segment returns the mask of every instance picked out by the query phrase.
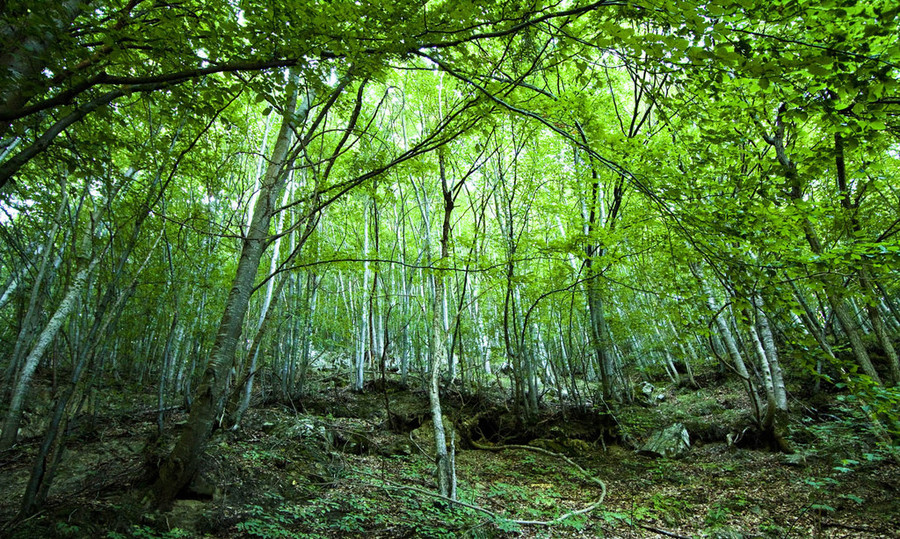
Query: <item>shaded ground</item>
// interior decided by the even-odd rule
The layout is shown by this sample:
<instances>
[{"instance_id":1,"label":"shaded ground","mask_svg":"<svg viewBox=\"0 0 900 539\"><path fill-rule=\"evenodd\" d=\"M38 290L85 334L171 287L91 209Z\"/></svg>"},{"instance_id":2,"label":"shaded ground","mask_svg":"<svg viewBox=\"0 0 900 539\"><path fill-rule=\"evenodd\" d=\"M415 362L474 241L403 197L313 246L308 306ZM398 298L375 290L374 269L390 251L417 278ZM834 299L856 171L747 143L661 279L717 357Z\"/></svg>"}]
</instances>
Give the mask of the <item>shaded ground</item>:
<instances>
[{"instance_id":1,"label":"shaded ground","mask_svg":"<svg viewBox=\"0 0 900 539\"><path fill-rule=\"evenodd\" d=\"M848 425L822 423L809 408L796 417L797 453L788 456L742 446L741 402L726 389L670 395L659 408L637 407L614 415L598 411L566 412L553 406L531 427L518 426L512 414L495 402L449 394L445 399L449 417L456 426L459 500L484 510L449 506L434 496L425 393L388 388L392 417L389 430L383 395L375 386L362 395L336 388L304 401L252 408L241 431L216 433L200 478L168 514L145 514L141 504L147 473L175 436L152 442L155 426L153 413L131 413L98 421L96 429L72 442L45 511L25 521L9 524L24 486L37 440L30 440L0 458L0 524L0 536L33 537L589 537L897 537L899 466L866 449L866 440ZM632 449L655 428L676 419L688 425L695 447L679 461L641 456ZM512 520L549 520L596 502L600 488L563 459L544 452L515 449L489 451L472 448L472 443L526 443L564 454L608 486L604 504L587 514L574 516L553 527L515 524ZM185 418L176 413L168 419L175 426Z\"/></svg>"}]
</instances>

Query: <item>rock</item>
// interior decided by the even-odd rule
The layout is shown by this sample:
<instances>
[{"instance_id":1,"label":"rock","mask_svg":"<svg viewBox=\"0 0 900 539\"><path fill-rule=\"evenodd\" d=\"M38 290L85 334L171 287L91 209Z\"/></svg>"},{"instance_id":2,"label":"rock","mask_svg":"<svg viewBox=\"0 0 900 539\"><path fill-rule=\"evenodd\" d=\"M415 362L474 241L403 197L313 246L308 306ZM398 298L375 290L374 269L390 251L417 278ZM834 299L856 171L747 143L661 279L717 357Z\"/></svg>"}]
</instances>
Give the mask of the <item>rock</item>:
<instances>
[{"instance_id":1,"label":"rock","mask_svg":"<svg viewBox=\"0 0 900 539\"><path fill-rule=\"evenodd\" d=\"M646 443L641 447L640 452L645 454L670 458L676 458L685 455L690 449L690 440L688 432L684 425L680 423L676 423L665 429L654 431Z\"/></svg>"},{"instance_id":2,"label":"rock","mask_svg":"<svg viewBox=\"0 0 900 539\"><path fill-rule=\"evenodd\" d=\"M378 453L383 456L408 456L412 454L413 450L412 443L407 439L400 439L386 446L379 447Z\"/></svg>"},{"instance_id":3,"label":"rock","mask_svg":"<svg viewBox=\"0 0 900 539\"><path fill-rule=\"evenodd\" d=\"M412 431L410 435L413 441L427 451L433 454L435 451L434 428L433 423L430 419L423 423L420 427ZM443 416L443 420L446 444L449 451L451 443L451 433L455 432L453 423L448 416ZM458 435L457 437L457 445L458 443Z\"/></svg>"},{"instance_id":4,"label":"rock","mask_svg":"<svg viewBox=\"0 0 900 539\"><path fill-rule=\"evenodd\" d=\"M657 405L665 399L665 395L664 391L654 386L650 383L645 381L642 385L642 389L641 390L648 402L652 405Z\"/></svg>"},{"instance_id":5,"label":"rock","mask_svg":"<svg viewBox=\"0 0 900 539\"><path fill-rule=\"evenodd\" d=\"M329 445L334 445L334 433L311 418L302 416L282 421L268 429L268 433L279 438L286 439L296 439L321 441Z\"/></svg>"},{"instance_id":6,"label":"rock","mask_svg":"<svg viewBox=\"0 0 900 539\"><path fill-rule=\"evenodd\" d=\"M564 453L565 449L564 445L558 440L539 438L531 441L528 445L529 445L557 453Z\"/></svg>"}]
</instances>

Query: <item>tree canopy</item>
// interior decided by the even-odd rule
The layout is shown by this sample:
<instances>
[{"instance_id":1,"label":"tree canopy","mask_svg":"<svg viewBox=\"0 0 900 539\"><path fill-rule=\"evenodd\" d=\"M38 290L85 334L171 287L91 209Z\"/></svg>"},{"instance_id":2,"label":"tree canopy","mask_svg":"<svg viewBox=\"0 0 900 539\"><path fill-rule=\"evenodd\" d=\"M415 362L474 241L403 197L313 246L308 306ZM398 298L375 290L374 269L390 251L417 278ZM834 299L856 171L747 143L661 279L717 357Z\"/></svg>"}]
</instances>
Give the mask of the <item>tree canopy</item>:
<instances>
[{"instance_id":1,"label":"tree canopy","mask_svg":"<svg viewBox=\"0 0 900 539\"><path fill-rule=\"evenodd\" d=\"M167 405L183 402L192 415L175 448L160 463L153 493L164 508L190 479L212 429L235 428L260 385L288 397L303 395L312 369L333 369L357 389L387 369L431 389L434 423L442 438L440 389L455 385L474 392L500 384L523 420L532 419L551 396L578 406L613 408L635 400L634 382L655 375L697 386L692 369L715 363L744 387L753 424L778 449L790 451L787 388L830 386L863 408L881 444L893 448L897 438L900 230L900 6L889 0L766 1L529 1L236 0L227 2L135 0L35 2L8 0L0 17L0 302L4 416L0 451L17 443L27 396L45 372L53 371L54 401L22 511L34 512L53 482L43 463L64 445L64 423L94 394L122 382L157 388L160 435ZM441 493L453 497L449 476L441 476Z\"/></svg>"}]
</instances>

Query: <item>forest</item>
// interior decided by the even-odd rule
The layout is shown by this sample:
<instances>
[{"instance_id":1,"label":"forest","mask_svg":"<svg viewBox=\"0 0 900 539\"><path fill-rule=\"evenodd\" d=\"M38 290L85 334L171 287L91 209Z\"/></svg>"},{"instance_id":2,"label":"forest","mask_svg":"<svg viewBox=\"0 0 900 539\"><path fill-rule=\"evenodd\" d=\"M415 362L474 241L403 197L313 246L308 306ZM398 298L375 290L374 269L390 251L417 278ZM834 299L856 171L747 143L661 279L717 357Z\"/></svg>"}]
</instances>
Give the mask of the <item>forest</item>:
<instances>
[{"instance_id":1,"label":"forest","mask_svg":"<svg viewBox=\"0 0 900 539\"><path fill-rule=\"evenodd\" d=\"M900 54L899 7L894 0L222 0L5 0L0 9L0 537L709 537L719 539L809 537L900 537Z\"/></svg>"}]
</instances>

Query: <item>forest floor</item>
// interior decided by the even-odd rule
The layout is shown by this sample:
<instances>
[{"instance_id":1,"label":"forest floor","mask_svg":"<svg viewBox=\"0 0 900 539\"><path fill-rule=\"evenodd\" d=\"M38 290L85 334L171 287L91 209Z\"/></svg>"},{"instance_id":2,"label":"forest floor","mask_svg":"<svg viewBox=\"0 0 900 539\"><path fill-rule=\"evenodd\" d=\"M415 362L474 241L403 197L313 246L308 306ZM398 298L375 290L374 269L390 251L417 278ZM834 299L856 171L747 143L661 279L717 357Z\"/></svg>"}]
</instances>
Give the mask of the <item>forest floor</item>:
<instances>
[{"instance_id":1,"label":"forest floor","mask_svg":"<svg viewBox=\"0 0 900 539\"><path fill-rule=\"evenodd\" d=\"M149 471L173 441L184 415L176 410L168 418L168 435L156 439L156 418L149 395L132 394L107 408L131 411L106 415L70 442L45 509L27 520L12 521L29 472L39 438L26 440L0 458L0 537L624 537L707 537L726 539L761 537L900 537L900 466L872 449L847 421L800 403L791 424L796 452L789 455L741 444L743 404L736 388L668 391L660 405L637 405L617 413L568 410L552 404L528 427L522 427L499 399L448 394L443 399L448 421L455 425L457 489L462 505L451 507L436 496L426 394L419 390L372 384L361 394L336 385L300 402L272 403L251 408L238 432L216 431L199 477L169 513L148 513L143 509ZM678 460L645 456L634 450L655 428L682 421L691 433L692 450ZM526 524L517 521L547 521L597 505L552 525ZM393 414L389 425L385 411L385 396Z\"/></svg>"}]
</instances>

